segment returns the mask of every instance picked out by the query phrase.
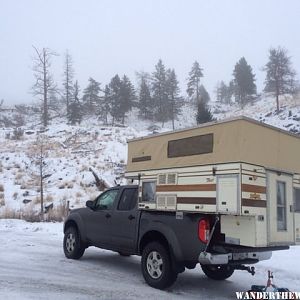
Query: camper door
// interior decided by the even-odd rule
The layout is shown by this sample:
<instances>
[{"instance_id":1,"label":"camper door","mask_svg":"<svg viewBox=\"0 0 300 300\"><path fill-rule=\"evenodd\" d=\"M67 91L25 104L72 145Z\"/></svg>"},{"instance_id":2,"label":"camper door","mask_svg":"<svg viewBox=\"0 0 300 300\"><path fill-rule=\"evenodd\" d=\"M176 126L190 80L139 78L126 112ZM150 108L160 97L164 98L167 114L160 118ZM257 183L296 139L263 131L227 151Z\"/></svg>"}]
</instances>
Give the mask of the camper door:
<instances>
[{"instance_id":1,"label":"camper door","mask_svg":"<svg viewBox=\"0 0 300 300\"><path fill-rule=\"evenodd\" d=\"M295 240L296 244L300 245L300 184L296 185L294 185L294 213L295 231Z\"/></svg>"},{"instance_id":2,"label":"camper door","mask_svg":"<svg viewBox=\"0 0 300 300\"><path fill-rule=\"evenodd\" d=\"M287 174L279 172L267 171L267 199L268 221L268 245L283 245L294 244L294 224L293 201L293 179L292 175Z\"/></svg>"}]
</instances>

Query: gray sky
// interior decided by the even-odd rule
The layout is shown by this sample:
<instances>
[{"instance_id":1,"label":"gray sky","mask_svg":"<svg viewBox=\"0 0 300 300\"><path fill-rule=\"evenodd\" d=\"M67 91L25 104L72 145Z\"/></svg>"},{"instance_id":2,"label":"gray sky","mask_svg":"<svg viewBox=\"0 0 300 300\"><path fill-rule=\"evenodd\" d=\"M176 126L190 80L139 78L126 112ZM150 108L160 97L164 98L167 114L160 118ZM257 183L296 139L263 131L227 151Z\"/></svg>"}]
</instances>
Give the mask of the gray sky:
<instances>
[{"instance_id":1,"label":"gray sky","mask_svg":"<svg viewBox=\"0 0 300 300\"><path fill-rule=\"evenodd\" d=\"M135 71L152 71L160 57L167 67L174 67L184 93L187 75L193 62L197 59L204 70L203 83L211 94L217 82L221 80L230 81L234 65L243 55L255 71L259 92L263 86L264 74L261 70L267 59L269 47L280 45L288 49L295 69L300 74L300 0L294 0L205 0L97 0L73 1L53 0L44 1L32 0L0 0L0 99L4 99L6 104L31 101L30 87L33 83L32 67L33 45L37 47L49 47L61 55L53 60L54 79L60 84L63 71L64 52L68 49L73 58L76 75L82 90L86 85L90 76L105 85L117 73L121 75L126 74L135 82Z\"/></svg>"}]
</instances>

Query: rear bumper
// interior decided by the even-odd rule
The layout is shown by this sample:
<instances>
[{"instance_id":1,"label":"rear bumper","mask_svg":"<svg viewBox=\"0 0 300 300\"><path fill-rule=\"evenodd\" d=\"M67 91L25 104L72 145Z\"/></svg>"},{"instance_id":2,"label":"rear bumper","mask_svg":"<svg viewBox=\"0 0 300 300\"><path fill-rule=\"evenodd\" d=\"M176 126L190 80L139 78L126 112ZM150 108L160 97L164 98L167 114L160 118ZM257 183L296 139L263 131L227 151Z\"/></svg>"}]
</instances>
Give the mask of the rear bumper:
<instances>
[{"instance_id":1,"label":"rear bumper","mask_svg":"<svg viewBox=\"0 0 300 300\"><path fill-rule=\"evenodd\" d=\"M235 253L218 254L214 254L207 252L201 252L198 258L198 262L201 264L206 265L213 265L234 264L253 264L263 260L267 260L271 258L272 256L272 251L259 252L255 252L251 251L253 252Z\"/></svg>"}]
</instances>

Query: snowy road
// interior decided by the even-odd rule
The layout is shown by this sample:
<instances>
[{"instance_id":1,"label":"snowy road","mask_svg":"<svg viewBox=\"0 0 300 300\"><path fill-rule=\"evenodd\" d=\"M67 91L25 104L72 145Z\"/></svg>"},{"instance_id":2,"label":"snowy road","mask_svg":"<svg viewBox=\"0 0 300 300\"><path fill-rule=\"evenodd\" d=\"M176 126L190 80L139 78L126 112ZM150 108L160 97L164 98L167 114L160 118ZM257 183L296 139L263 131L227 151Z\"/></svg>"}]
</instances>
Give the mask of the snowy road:
<instances>
[{"instance_id":1,"label":"snowy road","mask_svg":"<svg viewBox=\"0 0 300 300\"><path fill-rule=\"evenodd\" d=\"M16 220L0 220L0 299L81 299L209 299L235 299L235 291L247 291L252 284L266 284L266 272L269 268L274 272L276 284L287 287L293 291L300 291L300 247L293 247L288 251L282 251L275 253L272 259L257 265L257 274L253 277L244 271L238 271L228 280L221 282L217 282L207 279L198 266L195 270L189 270L179 275L177 282L167 291L154 290L145 284L140 271L140 257L120 257L118 254L93 248L89 248L81 260L75 261L66 259L62 251L62 224L56 223L28 223Z\"/></svg>"}]
</instances>

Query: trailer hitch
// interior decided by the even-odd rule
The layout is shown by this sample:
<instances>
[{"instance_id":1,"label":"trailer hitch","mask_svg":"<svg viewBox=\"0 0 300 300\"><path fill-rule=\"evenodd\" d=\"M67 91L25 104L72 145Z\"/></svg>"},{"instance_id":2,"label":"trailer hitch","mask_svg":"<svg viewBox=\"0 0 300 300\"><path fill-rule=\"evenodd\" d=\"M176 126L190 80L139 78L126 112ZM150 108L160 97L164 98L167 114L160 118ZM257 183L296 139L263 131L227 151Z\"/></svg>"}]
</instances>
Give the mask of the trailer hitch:
<instances>
[{"instance_id":1,"label":"trailer hitch","mask_svg":"<svg viewBox=\"0 0 300 300\"><path fill-rule=\"evenodd\" d=\"M243 270L249 272L253 277L255 274L255 267L251 267L243 265L237 265L239 266L235 266L235 269L239 270Z\"/></svg>"}]
</instances>

